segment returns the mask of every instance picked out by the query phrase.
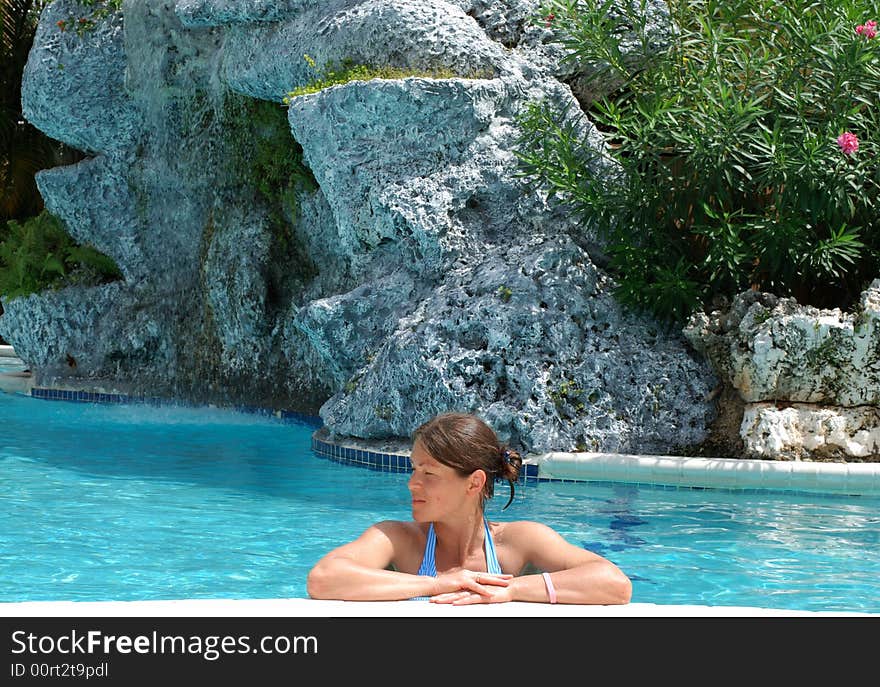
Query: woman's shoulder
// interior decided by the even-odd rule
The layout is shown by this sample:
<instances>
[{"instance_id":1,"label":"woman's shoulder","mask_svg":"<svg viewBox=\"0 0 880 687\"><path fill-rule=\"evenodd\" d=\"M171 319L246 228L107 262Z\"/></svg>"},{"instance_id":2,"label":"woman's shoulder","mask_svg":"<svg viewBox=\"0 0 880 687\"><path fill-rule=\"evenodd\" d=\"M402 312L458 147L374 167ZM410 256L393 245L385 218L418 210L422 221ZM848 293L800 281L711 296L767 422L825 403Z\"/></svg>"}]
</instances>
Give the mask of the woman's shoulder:
<instances>
[{"instance_id":1,"label":"woman's shoulder","mask_svg":"<svg viewBox=\"0 0 880 687\"><path fill-rule=\"evenodd\" d=\"M415 573L419 568L424 550L427 536L427 526L414 521L403 521L390 520L377 523L372 526L381 531L391 543L394 552L390 568L401 572Z\"/></svg>"},{"instance_id":2,"label":"woman's shoulder","mask_svg":"<svg viewBox=\"0 0 880 687\"><path fill-rule=\"evenodd\" d=\"M427 526L414 521L386 520L375 523L372 527L382 532L390 538L397 540L401 539L414 540L424 540L427 532Z\"/></svg>"},{"instance_id":3,"label":"woman's shoulder","mask_svg":"<svg viewBox=\"0 0 880 687\"><path fill-rule=\"evenodd\" d=\"M374 526L379 528L400 530L401 531L420 531L425 532L427 531L428 523L421 523L414 521L388 520L375 522Z\"/></svg>"},{"instance_id":4,"label":"woman's shoulder","mask_svg":"<svg viewBox=\"0 0 880 687\"><path fill-rule=\"evenodd\" d=\"M553 531L546 526L533 521L522 520L505 522L489 522L490 529L495 545L498 557L503 570L520 575L529 574L540 571L533 562L538 552L552 542Z\"/></svg>"},{"instance_id":5,"label":"woman's shoulder","mask_svg":"<svg viewBox=\"0 0 880 687\"><path fill-rule=\"evenodd\" d=\"M552 536L556 533L548 526L535 521L523 520L518 521L500 522L494 522L490 521L490 530L493 536L497 541L511 544L524 539L543 538L541 537Z\"/></svg>"}]
</instances>

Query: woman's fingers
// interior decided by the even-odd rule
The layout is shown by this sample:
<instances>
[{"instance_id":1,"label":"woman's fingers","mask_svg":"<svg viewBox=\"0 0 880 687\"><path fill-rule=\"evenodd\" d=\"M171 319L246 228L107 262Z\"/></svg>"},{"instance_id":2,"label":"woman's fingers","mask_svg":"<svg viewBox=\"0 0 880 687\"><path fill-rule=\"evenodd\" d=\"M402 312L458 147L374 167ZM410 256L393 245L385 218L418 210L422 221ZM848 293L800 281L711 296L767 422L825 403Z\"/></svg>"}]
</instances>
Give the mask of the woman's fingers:
<instances>
[{"instance_id":1,"label":"woman's fingers","mask_svg":"<svg viewBox=\"0 0 880 687\"><path fill-rule=\"evenodd\" d=\"M445 593L430 597L429 601L436 603L443 603L452 604L461 599L468 597L476 593L466 590L453 592Z\"/></svg>"},{"instance_id":2,"label":"woman's fingers","mask_svg":"<svg viewBox=\"0 0 880 687\"><path fill-rule=\"evenodd\" d=\"M489 594L484 595L472 592L468 592L451 601L452 605L468 605L480 603L486 603L492 601L492 596Z\"/></svg>"},{"instance_id":3,"label":"woman's fingers","mask_svg":"<svg viewBox=\"0 0 880 687\"><path fill-rule=\"evenodd\" d=\"M495 587L488 587L479 592L468 590L463 590L442 594L430 598L430 601L436 603L443 603L453 605L467 605L485 603L495 603L508 600L508 593L502 589Z\"/></svg>"},{"instance_id":4,"label":"woman's fingers","mask_svg":"<svg viewBox=\"0 0 880 687\"><path fill-rule=\"evenodd\" d=\"M500 587L507 587L514 576L510 574L498 574L465 570L461 570L453 573L446 573L440 576L443 580L439 587L449 590L430 597L442 603L449 603L451 598L456 595L474 593L484 597L490 597L492 592Z\"/></svg>"},{"instance_id":5,"label":"woman's fingers","mask_svg":"<svg viewBox=\"0 0 880 687\"><path fill-rule=\"evenodd\" d=\"M510 574L474 573L466 576L461 583L461 589L435 595L430 600L439 603L471 603L486 598L491 598L493 591L499 587L507 587L514 576Z\"/></svg>"},{"instance_id":6,"label":"woman's fingers","mask_svg":"<svg viewBox=\"0 0 880 687\"><path fill-rule=\"evenodd\" d=\"M514 575L511 574L478 573L473 580L480 585L490 585L507 586Z\"/></svg>"},{"instance_id":7,"label":"woman's fingers","mask_svg":"<svg viewBox=\"0 0 880 687\"><path fill-rule=\"evenodd\" d=\"M467 591L469 590L485 597L489 597L495 587L507 587L513 575L508 574L478 573L470 580L468 580L461 591Z\"/></svg>"}]
</instances>

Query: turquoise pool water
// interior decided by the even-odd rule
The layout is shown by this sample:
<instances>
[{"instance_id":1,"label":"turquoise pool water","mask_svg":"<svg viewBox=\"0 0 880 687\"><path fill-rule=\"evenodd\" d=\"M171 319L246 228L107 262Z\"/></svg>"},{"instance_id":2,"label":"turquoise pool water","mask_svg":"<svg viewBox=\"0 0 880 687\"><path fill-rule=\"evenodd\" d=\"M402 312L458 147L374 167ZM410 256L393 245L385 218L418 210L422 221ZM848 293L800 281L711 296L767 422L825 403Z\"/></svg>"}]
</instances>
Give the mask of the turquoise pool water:
<instances>
[{"instance_id":1,"label":"turquoise pool water","mask_svg":"<svg viewBox=\"0 0 880 687\"><path fill-rule=\"evenodd\" d=\"M353 537L377 519L409 519L405 474L388 473L333 462L312 453L309 440L315 427L306 423L226 410L45 401L0 392L0 600L136 600L192 598L304 598L306 572L323 552ZM538 519L552 526L572 542L606 555L633 578L635 602L880 613L880 498L649 487L615 483L539 483L520 486L514 503L502 514L507 489L500 487L487 512L492 519Z\"/></svg>"}]
</instances>

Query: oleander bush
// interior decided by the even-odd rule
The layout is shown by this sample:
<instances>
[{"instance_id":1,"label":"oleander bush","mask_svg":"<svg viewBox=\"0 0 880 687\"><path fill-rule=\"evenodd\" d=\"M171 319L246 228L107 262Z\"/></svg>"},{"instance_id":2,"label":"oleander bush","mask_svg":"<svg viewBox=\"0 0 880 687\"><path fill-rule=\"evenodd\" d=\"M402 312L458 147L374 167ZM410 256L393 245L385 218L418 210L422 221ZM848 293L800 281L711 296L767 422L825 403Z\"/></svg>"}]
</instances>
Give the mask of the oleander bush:
<instances>
[{"instance_id":1,"label":"oleander bush","mask_svg":"<svg viewBox=\"0 0 880 687\"><path fill-rule=\"evenodd\" d=\"M645 0L545 0L536 19L564 46L565 58L596 66L593 78L623 87L582 106L605 138L601 151L587 142L578 123L582 113L544 101L531 103L520 122L523 131L517 149L522 175L577 214L585 231L597 231L605 240L609 268L615 276L621 303L670 323L681 323L697 309L708 307L718 298L751 288L797 298L799 302L822 307L849 307L870 280L880 275L878 128L880 121L880 47L876 21L880 12L877 1L668 0L665 28L645 24ZM644 59L633 60L631 47L642 45Z\"/></svg>"}]
</instances>

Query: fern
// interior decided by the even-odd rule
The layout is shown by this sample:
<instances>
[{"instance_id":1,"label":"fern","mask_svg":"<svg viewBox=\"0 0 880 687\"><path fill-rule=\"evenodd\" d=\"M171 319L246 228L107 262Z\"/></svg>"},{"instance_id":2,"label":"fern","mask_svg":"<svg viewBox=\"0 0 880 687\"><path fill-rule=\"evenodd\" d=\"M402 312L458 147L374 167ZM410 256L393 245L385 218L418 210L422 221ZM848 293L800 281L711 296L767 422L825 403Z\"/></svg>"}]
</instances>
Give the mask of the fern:
<instances>
[{"instance_id":1,"label":"fern","mask_svg":"<svg viewBox=\"0 0 880 687\"><path fill-rule=\"evenodd\" d=\"M10 219L6 224L6 231L0 234L0 296L11 299L50 289L57 289L77 284L86 285L97 285L122 278L122 273L112 259L91 247L76 244L66 231L60 219L45 210L39 214L21 223Z\"/></svg>"}]
</instances>

